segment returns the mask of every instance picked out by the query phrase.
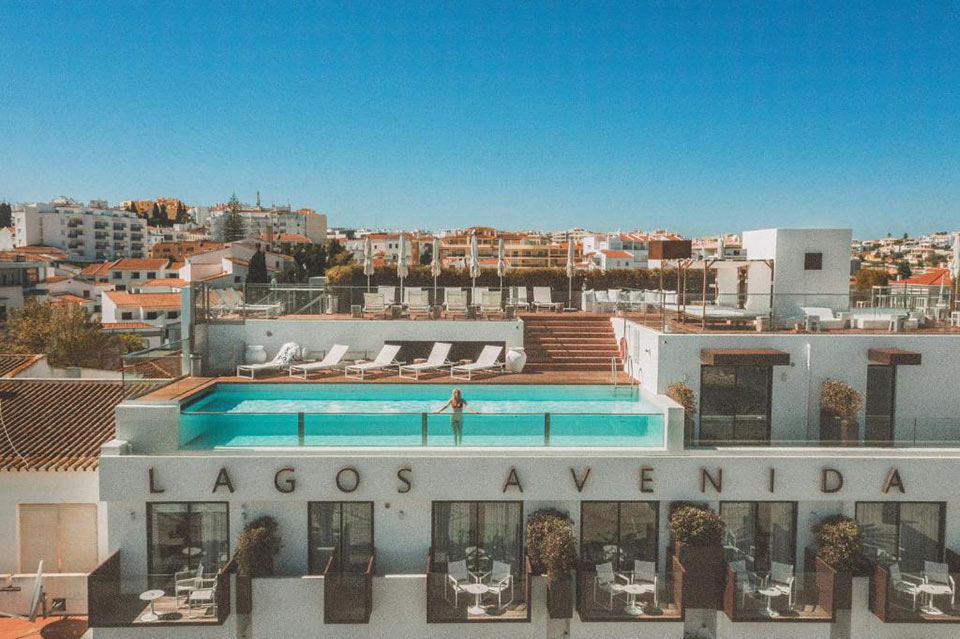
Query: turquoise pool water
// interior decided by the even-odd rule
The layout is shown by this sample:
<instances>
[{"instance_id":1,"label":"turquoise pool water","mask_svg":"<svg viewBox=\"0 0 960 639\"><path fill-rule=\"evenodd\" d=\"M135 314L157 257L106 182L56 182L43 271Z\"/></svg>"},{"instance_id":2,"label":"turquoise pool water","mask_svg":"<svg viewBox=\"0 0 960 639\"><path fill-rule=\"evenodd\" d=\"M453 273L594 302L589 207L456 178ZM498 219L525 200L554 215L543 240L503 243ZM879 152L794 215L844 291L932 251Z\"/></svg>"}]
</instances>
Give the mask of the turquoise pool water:
<instances>
[{"instance_id":1,"label":"turquoise pool water","mask_svg":"<svg viewBox=\"0 0 960 639\"><path fill-rule=\"evenodd\" d=\"M434 414L450 396L454 385L366 384L221 384L209 393L183 407L181 417L181 445L188 448L377 446L386 447L453 446L454 442L450 413ZM591 385L463 385L463 396L477 414L466 412L463 418L463 446L490 447L663 447L663 417L655 408L640 401L634 388Z\"/></svg>"}]
</instances>

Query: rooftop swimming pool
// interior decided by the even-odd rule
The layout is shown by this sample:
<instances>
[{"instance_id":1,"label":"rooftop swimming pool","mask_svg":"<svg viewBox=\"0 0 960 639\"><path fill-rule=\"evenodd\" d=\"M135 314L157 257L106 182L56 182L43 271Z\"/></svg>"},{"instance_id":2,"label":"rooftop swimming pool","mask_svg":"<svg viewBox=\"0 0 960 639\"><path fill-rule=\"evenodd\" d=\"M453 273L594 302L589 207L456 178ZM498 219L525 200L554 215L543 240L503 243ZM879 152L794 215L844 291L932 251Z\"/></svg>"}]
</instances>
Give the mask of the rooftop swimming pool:
<instances>
[{"instance_id":1,"label":"rooftop swimming pool","mask_svg":"<svg viewBox=\"0 0 960 639\"><path fill-rule=\"evenodd\" d=\"M612 447L661 448L664 444L663 416L656 407L639 399L635 388L594 385L465 385L460 387L468 404L461 421L449 413L436 413L450 397L455 385L425 384L281 384L219 383L211 390L182 407L180 421L180 446L190 449L288 447L432 447L455 446L455 430L462 431L461 446L484 447Z\"/></svg>"}]
</instances>

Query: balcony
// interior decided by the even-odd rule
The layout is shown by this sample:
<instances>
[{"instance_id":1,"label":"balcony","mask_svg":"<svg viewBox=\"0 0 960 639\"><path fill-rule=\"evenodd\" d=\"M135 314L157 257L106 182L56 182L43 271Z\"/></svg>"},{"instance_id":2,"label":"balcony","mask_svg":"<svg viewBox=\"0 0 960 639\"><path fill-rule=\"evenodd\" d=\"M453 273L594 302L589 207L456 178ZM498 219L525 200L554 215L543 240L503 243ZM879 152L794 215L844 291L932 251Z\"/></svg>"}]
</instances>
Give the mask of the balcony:
<instances>
[{"instance_id":1,"label":"balcony","mask_svg":"<svg viewBox=\"0 0 960 639\"><path fill-rule=\"evenodd\" d=\"M577 577L577 610L582 622L606 622L613 621L636 622L651 622L684 621L684 590L692 585L686 578L686 571L677 557L671 556L670 561L671 570L656 575L656 580L646 579L631 571L618 571L613 573L613 581L608 581L606 576L591 566L582 566Z\"/></svg>"},{"instance_id":2,"label":"balcony","mask_svg":"<svg viewBox=\"0 0 960 639\"><path fill-rule=\"evenodd\" d=\"M94 628L127 627L160 627L168 625L223 625L231 613L231 580L234 564L232 560L215 574L204 575L202 590L210 590L208 603L187 602L188 593L183 589L178 590L172 577L169 584L157 586L152 577L149 583L146 576L123 577L121 551L117 551L87 576L87 583L89 627ZM160 596L151 602L140 598L149 591L159 592Z\"/></svg>"},{"instance_id":3,"label":"balcony","mask_svg":"<svg viewBox=\"0 0 960 639\"><path fill-rule=\"evenodd\" d=\"M324 624L369 624L373 601L373 578L375 567L375 552L370 555L364 572L355 572L339 571L335 555L330 557L324 571L323 598Z\"/></svg>"},{"instance_id":4,"label":"balcony","mask_svg":"<svg viewBox=\"0 0 960 639\"><path fill-rule=\"evenodd\" d=\"M517 572L509 574L508 580L495 583L490 572L482 574L469 573L468 579L458 581L448 571L448 565L436 565L433 561L433 552L431 548L427 561L426 598L426 623L474 623L529 622L531 617L531 577L529 560L524 558L522 575Z\"/></svg>"},{"instance_id":5,"label":"balcony","mask_svg":"<svg viewBox=\"0 0 960 639\"><path fill-rule=\"evenodd\" d=\"M94 229L99 230L109 229L109 223L103 222L95 222L94 225Z\"/></svg>"},{"instance_id":6,"label":"balcony","mask_svg":"<svg viewBox=\"0 0 960 639\"><path fill-rule=\"evenodd\" d=\"M811 571L797 574L790 571L793 576L793 583L786 583L782 589L775 588L774 576L769 573L737 573L731 565L727 565L723 597L723 612L731 622L817 622L830 623L835 621L835 610L841 607L841 592L836 571L818 558L811 558L816 562ZM785 594L788 588L791 594Z\"/></svg>"},{"instance_id":7,"label":"balcony","mask_svg":"<svg viewBox=\"0 0 960 639\"><path fill-rule=\"evenodd\" d=\"M885 623L960 623L960 607L948 591L949 585L943 589L928 588L932 579L922 571L901 573L897 564L887 566L876 564L870 576L868 607L875 616ZM945 555L946 564L954 591L955 585L960 579L960 554L947 548Z\"/></svg>"}]
</instances>

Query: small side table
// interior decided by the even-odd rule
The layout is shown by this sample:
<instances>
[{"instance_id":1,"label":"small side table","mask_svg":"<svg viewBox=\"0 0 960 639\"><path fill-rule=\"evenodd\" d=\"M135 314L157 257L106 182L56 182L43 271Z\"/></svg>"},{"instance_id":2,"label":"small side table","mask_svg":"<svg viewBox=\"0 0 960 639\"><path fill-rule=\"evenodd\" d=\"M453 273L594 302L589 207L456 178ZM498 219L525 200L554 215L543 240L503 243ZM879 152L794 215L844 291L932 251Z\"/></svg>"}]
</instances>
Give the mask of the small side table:
<instances>
[{"instance_id":1,"label":"small side table","mask_svg":"<svg viewBox=\"0 0 960 639\"><path fill-rule=\"evenodd\" d=\"M159 616L156 614L154 605L156 600L162 598L165 594L164 590L156 589L143 592L139 595L139 600L150 602L150 612L145 614L141 617L141 621L148 622L159 621Z\"/></svg>"},{"instance_id":2,"label":"small side table","mask_svg":"<svg viewBox=\"0 0 960 639\"><path fill-rule=\"evenodd\" d=\"M624 609L625 613L632 616L640 616L644 614L644 610L642 605L637 605L637 596L650 591L650 587L642 584L628 584L623 586L623 592L628 593L628 602Z\"/></svg>"},{"instance_id":3,"label":"small side table","mask_svg":"<svg viewBox=\"0 0 960 639\"><path fill-rule=\"evenodd\" d=\"M486 609L481 606L481 598L488 590L488 585L477 583L467 584L461 587L465 592L467 592L475 595L475 601L474 605L467 608L467 612L471 614L478 615L486 614Z\"/></svg>"},{"instance_id":4,"label":"small side table","mask_svg":"<svg viewBox=\"0 0 960 639\"><path fill-rule=\"evenodd\" d=\"M766 597L766 608L763 612L770 618L775 618L779 617L779 613L772 609L771 603L773 598L784 594L777 588L769 587L771 588L761 588L758 593Z\"/></svg>"},{"instance_id":5,"label":"small side table","mask_svg":"<svg viewBox=\"0 0 960 639\"><path fill-rule=\"evenodd\" d=\"M933 604L933 597L943 595L950 595L952 591L948 585L924 583L917 586L917 590L925 596L926 601L919 611L929 615L942 615L943 611L937 608Z\"/></svg>"}]
</instances>

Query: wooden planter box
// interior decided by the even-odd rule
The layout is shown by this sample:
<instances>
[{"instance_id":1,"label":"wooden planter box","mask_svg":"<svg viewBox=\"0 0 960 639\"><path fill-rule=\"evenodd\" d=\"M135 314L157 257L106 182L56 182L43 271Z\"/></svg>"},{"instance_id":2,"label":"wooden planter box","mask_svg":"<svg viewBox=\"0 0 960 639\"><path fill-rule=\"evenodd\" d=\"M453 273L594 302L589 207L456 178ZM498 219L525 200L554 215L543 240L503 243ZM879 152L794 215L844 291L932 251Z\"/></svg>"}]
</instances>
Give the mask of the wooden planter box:
<instances>
[{"instance_id":1,"label":"wooden planter box","mask_svg":"<svg viewBox=\"0 0 960 639\"><path fill-rule=\"evenodd\" d=\"M548 585L547 592L547 607L550 619L568 619L572 618L573 614L575 595L575 578L571 575L563 579L559 580L552 585Z\"/></svg>"},{"instance_id":2,"label":"wooden planter box","mask_svg":"<svg viewBox=\"0 0 960 639\"><path fill-rule=\"evenodd\" d=\"M684 594L683 603L686 608L721 610L722 606L723 589L725 574L724 550L720 545L699 547L676 544L674 552L685 570L684 583Z\"/></svg>"},{"instance_id":3,"label":"wooden planter box","mask_svg":"<svg viewBox=\"0 0 960 639\"><path fill-rule=\"evenodd\" d=\"M236 575L235 580L237 592L236 593L236 610L237 614L252 614L252 578L248 575Z\"/></svg>"}]
</instances>

